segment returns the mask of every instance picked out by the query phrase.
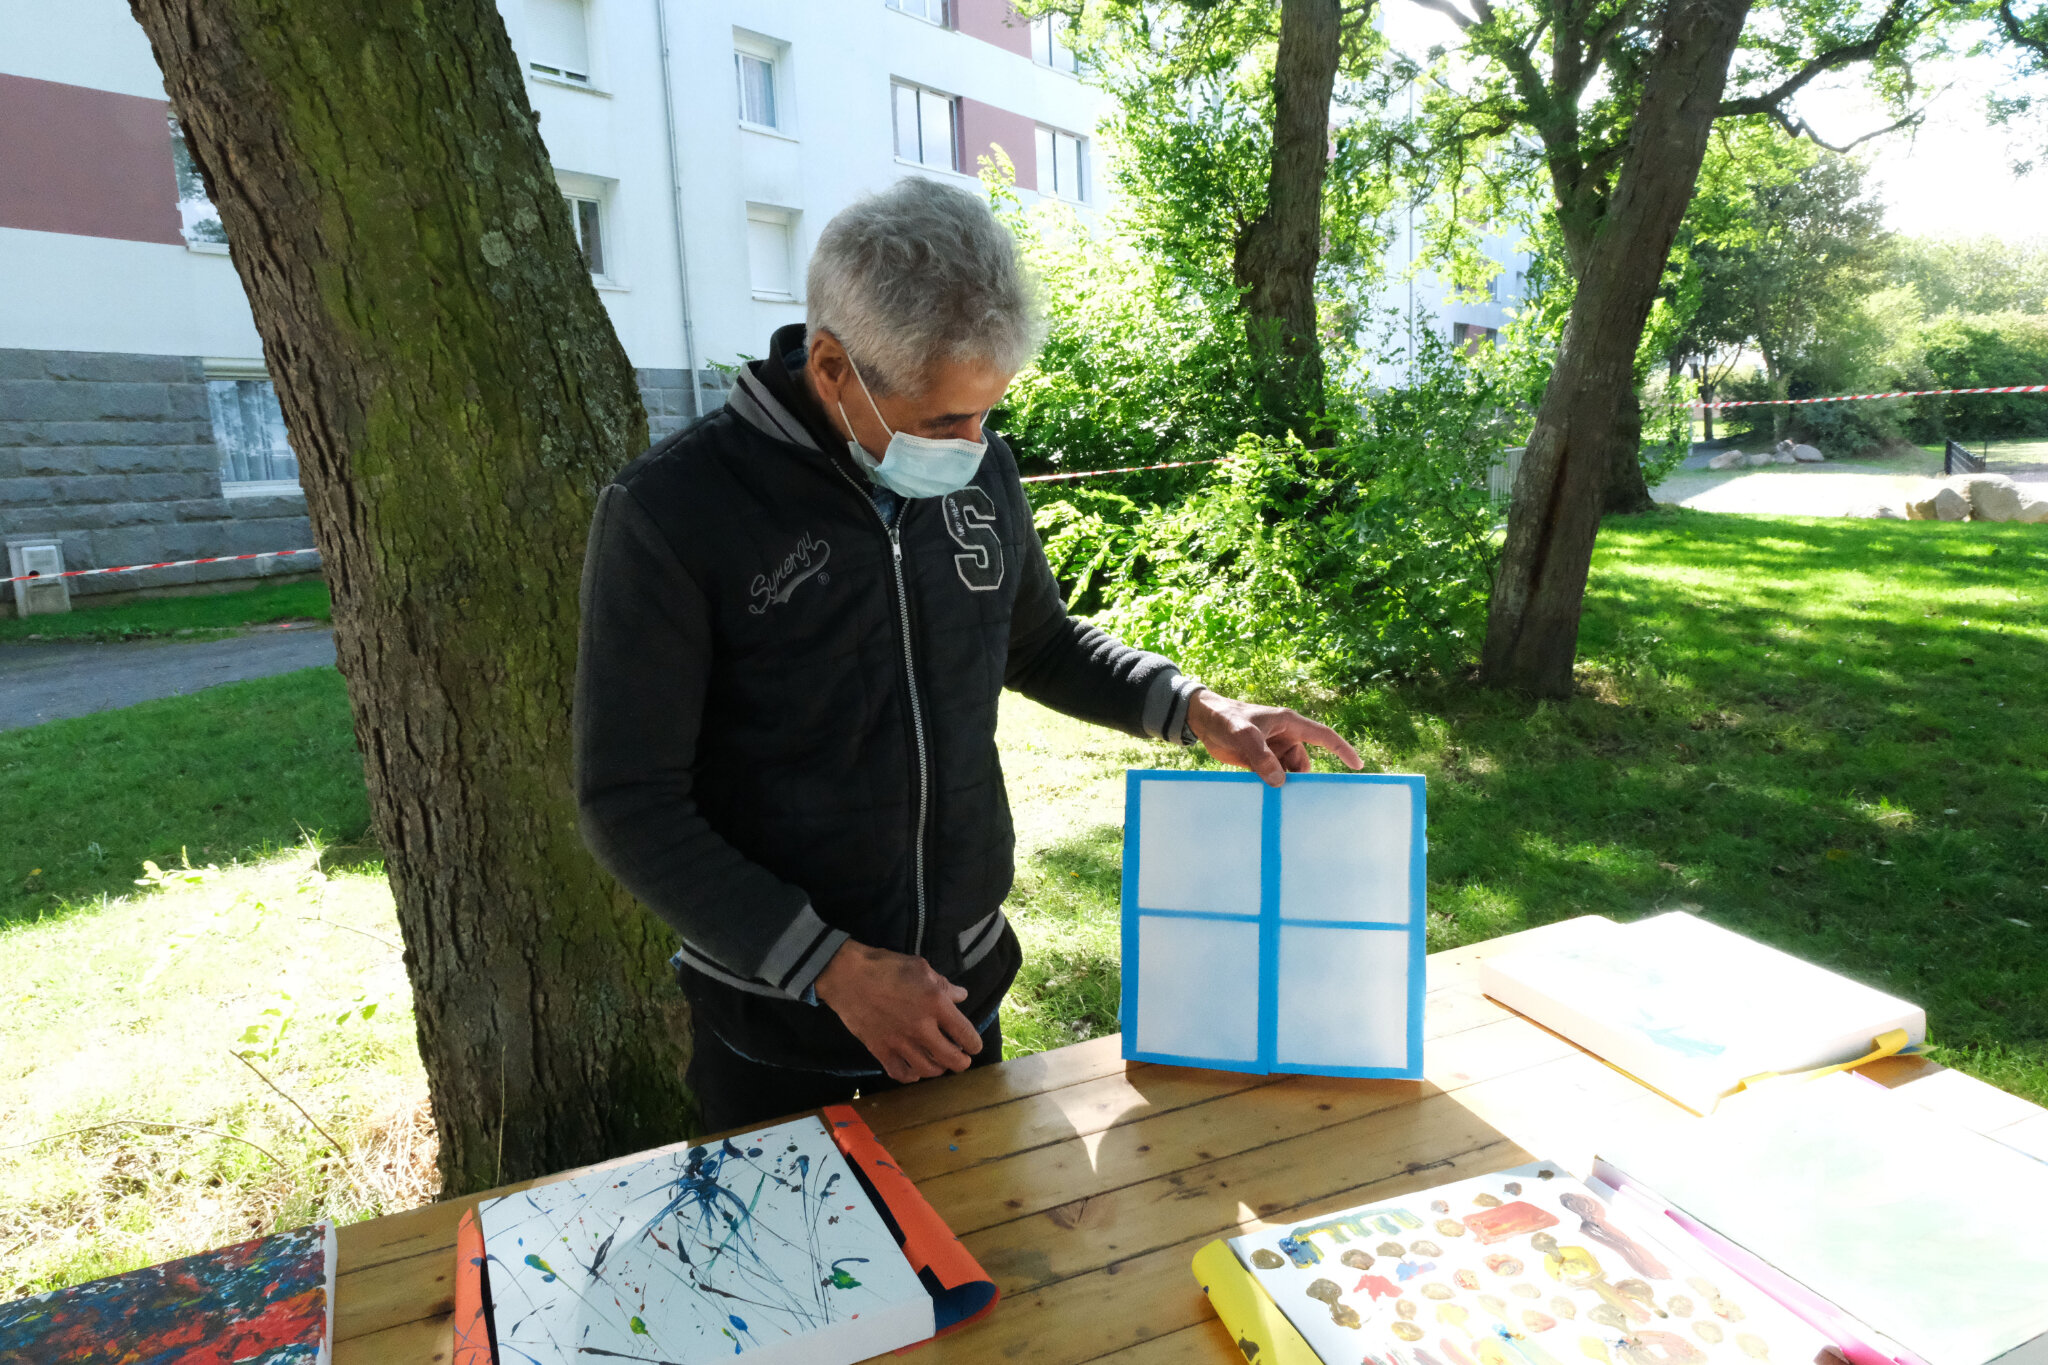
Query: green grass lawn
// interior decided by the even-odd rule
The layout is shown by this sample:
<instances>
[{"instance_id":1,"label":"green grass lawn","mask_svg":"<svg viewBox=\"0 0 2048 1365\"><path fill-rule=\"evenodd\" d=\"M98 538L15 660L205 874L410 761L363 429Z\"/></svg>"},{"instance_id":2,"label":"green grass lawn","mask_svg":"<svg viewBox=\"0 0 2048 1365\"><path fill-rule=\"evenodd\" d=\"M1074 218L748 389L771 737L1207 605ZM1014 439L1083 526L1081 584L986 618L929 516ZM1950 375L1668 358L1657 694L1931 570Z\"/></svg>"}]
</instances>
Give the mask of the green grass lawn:
<instances>
[{"instance_id":1,"label":"green grass lawn","mask_svg":"<svg viewBox=\"0 0 2048 1365\"><path fill-rule=\"evenodd\" d=\"M0 619L0 643L28 640L117 640L169 636L208 637L232 632L244 627L286 621L332 619L326 584L316 579L281 583L263 583L250 588L213 594L139 599L101 603L92 598L75 598L72 612Z\"/></svg>"},{"instance_id":2,"label":"green grass lawn","mask_svg":"<svg viewBox=\"0 0 2048 1365\"><path fill-rule=\"evenodd\" d=\"M367 799L342 681L332 668L314 668L0 734L0 924L59 913L107 894L130 892L146 858L168 867L187 857L195 865L243 860L298 843L309 830L339 844L360 838L369 825Z\"/></svg>"},{"instance_id":3,"label":"green grass lawn","mask_svg":"<svg viewBox=\"0 0 2048 1365\"><path fill-rule=\"evenodd\" d=\"M1376 766L1429 777L1431 947L1435 950L1586 912L1631 917L1680 906L1926 1005L1935 1057L2038 1102L2048 1102L2048 533L2041 527L1785 519L1665 512L1604 527L1585 618L1580 696L1538 705L1453 683L1405 686L1331 700L1324 709ZM0 1296L216 1245L240 1229L287 1224L317 1204L347 1218L424 1193L431 1157L388 891L370 874L311 879L297 844L300 826L356 838L368 819L339 678L322 668L0 736L0 819L8 831L0 949L0 1148L115 1119L167 1120L216 1133L126 1125L37 1143L0 1163ZM1028 959L1003 1016L1009 1055L1061 1045L1115 1029L1123 769L1193 763L1194 756L1094 729L1010 698L998 736L1018 827L1018 878L1008 906ZM298 1020L273 1061L283 1084L342 1140L339 1158L225 1053L285 993ZM212 877L136 892L141 858L174 865L183 846L195 864L255 860Z\"/></svg>"}]
</instances>

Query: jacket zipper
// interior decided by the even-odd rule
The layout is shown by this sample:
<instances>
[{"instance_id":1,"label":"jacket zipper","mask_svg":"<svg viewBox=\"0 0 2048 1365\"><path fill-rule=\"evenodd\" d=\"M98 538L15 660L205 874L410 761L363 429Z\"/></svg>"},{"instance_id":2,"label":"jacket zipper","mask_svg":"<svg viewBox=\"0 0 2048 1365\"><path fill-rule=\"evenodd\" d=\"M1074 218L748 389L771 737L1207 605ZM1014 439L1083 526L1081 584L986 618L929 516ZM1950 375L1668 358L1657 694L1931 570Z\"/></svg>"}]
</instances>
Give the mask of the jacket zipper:
<instances>
[{"instance_id":1,"label":"jacket zipper","mask_svg":"<svg viewBox=\"0 0 2048 1365\"><path fill-rule=\"evenodd\" d=\"M900 534L902 520L908 513L908 505L899 508L896 525L891 526L857 482L835 459L833 465L876 517L890 543L900 625L918 767L918 810L914 850L915 930L910 954L921 957L927 918L925 875L925 841L928 816L929 760L918 690Z\"/></svg>"}]
</instances>

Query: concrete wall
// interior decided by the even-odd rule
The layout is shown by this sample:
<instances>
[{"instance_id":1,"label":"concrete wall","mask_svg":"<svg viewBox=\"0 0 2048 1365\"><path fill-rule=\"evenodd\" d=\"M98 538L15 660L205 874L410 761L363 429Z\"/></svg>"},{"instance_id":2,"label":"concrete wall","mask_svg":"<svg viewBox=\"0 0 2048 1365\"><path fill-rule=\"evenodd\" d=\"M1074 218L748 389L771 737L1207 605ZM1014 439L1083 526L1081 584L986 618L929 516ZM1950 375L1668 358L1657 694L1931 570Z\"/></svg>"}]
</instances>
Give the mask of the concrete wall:
<instances>
[{"instance_id":1,"label":"concrete wall","mask_svg":"<svg viewBox=\"0 0 2048 1365\"><path fill-rule=\"evenodd\" d=\"M303 495L224 497L201 362L191 357L0 349L0 537L47 533L63 545L67 570L302 548L313 544ZM201 583L269 574L297 574L319 567L317 555L70 580L73 596Z\"/></svg>"}]
</instances>

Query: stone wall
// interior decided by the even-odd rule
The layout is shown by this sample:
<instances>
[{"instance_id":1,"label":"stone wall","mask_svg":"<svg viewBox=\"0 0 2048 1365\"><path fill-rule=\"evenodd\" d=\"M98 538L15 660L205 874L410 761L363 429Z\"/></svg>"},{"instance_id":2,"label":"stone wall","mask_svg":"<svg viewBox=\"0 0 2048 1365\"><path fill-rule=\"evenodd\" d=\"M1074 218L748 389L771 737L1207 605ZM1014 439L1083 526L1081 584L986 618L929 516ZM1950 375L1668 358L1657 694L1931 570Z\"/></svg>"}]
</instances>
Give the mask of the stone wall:
<instances>
[{"instance_id":1,"label":"stone wall","mask_svg":"<svg viewBox=\"0 0 2048 1365\"><path fill-rule=\"evenodd\" d=\"M688 372L681 369L643 369L636 370L636 381L649 416L650 440L656 442L689 424L696 416ZM730 379L721 372L705 368L698 373L706 413L715 412L725 403L730 387Z\"/></svg>"},{"instance_id":2,"label":"stone wall","mask_svg":"<svg viewBox=\"0 0 2048 1365\"><path fill-rule=\"evenodd\" d=\"M195 357L0 349L0 537L49 534L62 544L67 570L302 548L313 544L303 495L224 497L201 360ZM317 555L69 580L74 597L278 574L299 574L318 567Z\"/></svg>"}]
</instances>

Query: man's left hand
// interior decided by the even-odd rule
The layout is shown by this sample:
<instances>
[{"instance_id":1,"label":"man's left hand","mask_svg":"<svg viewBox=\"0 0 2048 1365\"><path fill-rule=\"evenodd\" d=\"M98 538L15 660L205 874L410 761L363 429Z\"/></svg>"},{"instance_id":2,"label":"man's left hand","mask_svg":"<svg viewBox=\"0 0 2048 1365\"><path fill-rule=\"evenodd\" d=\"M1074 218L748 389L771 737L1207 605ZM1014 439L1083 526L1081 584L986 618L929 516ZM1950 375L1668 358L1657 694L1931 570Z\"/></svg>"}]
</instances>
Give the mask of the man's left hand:
<instances>
[{"instance_id":1,"label":"man's left hand","mask_svg":"<svg viewBox=\"0 0 2048 1365\"><path fill-rule=\"evenodd\" d=\"M1327 749L1354 771L1362 769L1362 761L1352 746L1335 731L1288 708L1259 705L1226 698L1204 688L1189 701L1187 723L1213 759L1256 772L1269 786L1282 786L1287 772L1307 772L1312 765L1306 746L1313 745Z\"/></svg>"}]
</instances>

